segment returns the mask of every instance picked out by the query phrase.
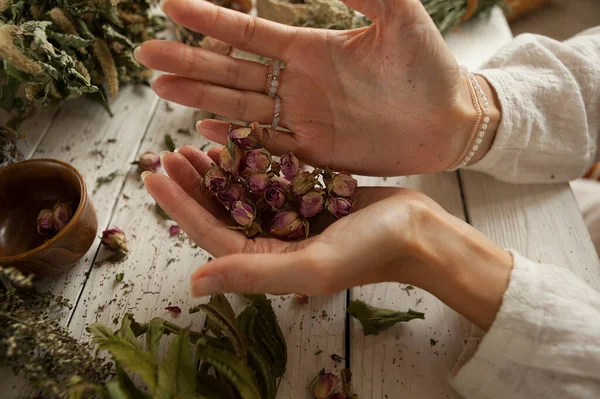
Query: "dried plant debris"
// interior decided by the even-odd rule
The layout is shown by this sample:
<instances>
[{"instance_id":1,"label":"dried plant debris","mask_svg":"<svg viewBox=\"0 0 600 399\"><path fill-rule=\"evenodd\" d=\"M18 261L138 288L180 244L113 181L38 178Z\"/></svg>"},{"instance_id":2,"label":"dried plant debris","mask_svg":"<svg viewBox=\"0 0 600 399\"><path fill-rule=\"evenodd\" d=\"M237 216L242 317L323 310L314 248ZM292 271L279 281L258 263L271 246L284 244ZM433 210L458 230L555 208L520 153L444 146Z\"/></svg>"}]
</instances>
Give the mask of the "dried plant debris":
<instances>
[{"instance_id":1,"label":"dried plant debris","mask_svg":"<svg viewBox=\"0 0 600 399\"><path fill-rule=\"evenodd\" d=\"M402 312L386 309L373 307L360 300L353 300L348 307L348 313L360 321L363 327L363 331L365 335L376 335L383 331L400 322L407 322L414 319L424 319L424 313L418 312L410 309L406 312Z\"/></svg>"},{"instance_id":2,"label":"dried plant debris","mask_svg":"<svg viewBox=\"0 0 600 399\"><path fill-rule=\"evenodd\" d=\"M165 25L164 18L151 15L151 6L159 1L152 0L105 1L55 0L3 1L0 14L0 56L3 60L0 105L16 118L23 116L23 112L35 101L45 105L79 97L84 94L96 93L100 95L100 85L105 85L111 97L117 97L120 83L146 81L152 73L133 59L132 52L136 45L155 36ZM25 85L24 96L18 93L20 85Z\"/></svg>"},{"instance_id":3,"label":"dried plant debris","mask_svg":"<svg viewBox=\"0 0 600 399\"><path fill-rule=\"evenodd\" d=\"M7 127L0 127L0 168L7 166L23 159L23 154L19 150L17 144L19 138L19 134L15 131ZM2 101L6 100L0 97L0 98L1 102Z\"/></svg>"}]
</instances>

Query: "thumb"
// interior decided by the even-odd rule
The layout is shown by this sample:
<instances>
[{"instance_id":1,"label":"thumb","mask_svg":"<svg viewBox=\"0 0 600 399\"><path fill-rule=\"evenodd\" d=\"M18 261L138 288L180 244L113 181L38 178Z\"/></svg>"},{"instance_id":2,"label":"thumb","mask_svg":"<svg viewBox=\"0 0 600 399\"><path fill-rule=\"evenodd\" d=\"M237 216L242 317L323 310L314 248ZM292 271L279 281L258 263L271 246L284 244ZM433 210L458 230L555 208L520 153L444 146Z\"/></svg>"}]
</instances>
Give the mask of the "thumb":
<instances>
[{"instance_id":1,"label":"thumb","mask_svg":"<svg viewBox=\"0 0 600 399\"><path fill-rule=\"evenodd\" d=\"M320 295L332 293L331 279L328 279L327 267L325 263L319 262L305 250L281 254L236 254L223 257L213 260L199 268L191 277L191 291L193 296L203 296L224 293L236 293L251 294L255 293L288 294L296 292L301 292L308 295Z\"/></svg>"}]
</instances>

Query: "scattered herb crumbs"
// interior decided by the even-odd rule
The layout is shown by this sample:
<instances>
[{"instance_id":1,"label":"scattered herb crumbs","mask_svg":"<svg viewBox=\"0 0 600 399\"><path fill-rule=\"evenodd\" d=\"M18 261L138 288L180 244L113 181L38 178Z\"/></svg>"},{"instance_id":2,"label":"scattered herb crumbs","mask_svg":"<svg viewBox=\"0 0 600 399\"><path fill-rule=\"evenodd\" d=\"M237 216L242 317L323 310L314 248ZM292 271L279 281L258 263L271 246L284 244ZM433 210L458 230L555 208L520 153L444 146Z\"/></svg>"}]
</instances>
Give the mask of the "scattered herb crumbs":
<instances>
[{"instance_id":1,"label":"scattered herb crumbs","mask_svg":"<svg viewBox=\"0 0 600 399\"><path fill-rule=\"evenodd\" d=\"M204 151L209 145L209 143L204 143L206 144L203 144L200 148L201 151Z\"/></svg>"},{"instance_id":2,"label":"scattered herb crumbs","mask_svg":"<svg viewBox=\"0 0 600 399\"><path fill-rule=\"evenodd\" d=\"M416 306L417 305L423 301L423 298L418 298L416 302Z\"/></svg>"},{"instance_id":3,"label":"scattered herb crumbs","mask_svg":"<svg viewBox=\"0 0 600 399\"><path fill-rule=\"evenodd\" d=\"M430 344L431 346L435 346L439 341L438 340L434 340L432 337L430 340Z\"/></svg>"},{"instance_id":4,"label":"scattered herb crumbs","mask_svg":"<svg viewBox=\"0 0 600 399\"><path fill-rule=\"evenodd\" d=\"M122 196L125 200L129 200L131 198L125 194L122 195Z\"/></svg>"},{"instance_id":5,"label":"scattered herb crumbs","mask_svg":"<svg viewBox=\"0 0 600 399\"><path fill-rule=\"evenodd\" d=\"M319 351L315 352L315 355L319 355L323 353L323 351L321 350L317 350Z\"/></svg>"},{"instance_id":6,"label":"scattered herb crumbs","mask_svg":"<svg viewBox=\"0 0 600 399\"><path fill-rule=\"evenodd\" d=\"M113 323L113 324L117 325L119 323L119 319L120 318L116 317L115 318L114 317L112 321Z\"/></svg>"},{"instance_id":7,"label":"scattered herb crumbs","mask_svg":"<svg viewBox=\"0 0 600 399\"><path fill-rule=\"evenodd\" d=\"M410 296L410 291L415 289L414 286L410 285L407 285L407 286L400 289L406 291L408 296Z\"/></svg>"},{"instance_id":8,"label":"scattered herb crumbs","mask_svg":"<svg viewBox=\"0 0 600 399\"><path fill-rule=\"evenodd\" d=\"M98 190L102 185L112 182L118 174L118 173L119 172L115 171L106 176L98 177L96 180L96 188L94 191Z\"/></svg>"},{"instance_id":9,"label":"scattered herb crumbs","mask_svg":"<svg viewBox=\"0 0 600 399\"><path fill-rule=\"evenodd\" d=\"M332 354L330 357L333 361L339 364L345 359L336 354Z\"/></svg>"},{"instance_id":10,"label":"scattered herb crumbs","mask_svg":"<svg viewBox=\"0 0 600 399\"><path fill-rule=\"evenodd\" d=\"M119 282L123 281L124 275L124 273L122 272L115 275L115 279L118 283Z\"/></svg>"},{"instance_id":11,"label":"scattered herb crumbs","mask_svg":"<svg viewBox=\"0 0 600 399\"><path fill-rule=\"evenodd\" d=\"M164 137L164 143L166 148L170 151L175 151L176 147L175 143L172 138L171 135L167 134Z\"/></svg>"},{"instance_id":12,"label":"scattered herb crumbs","mask_svg":"<svg viewBox=\"0 0 600 399\"><path fill-rule=\"evenodd\" d=\"M107 263L119 263L126 259L128 254L124 251L119 251L106 258L95 262L94 264L97 265L101 265Z\"/></svg>"},{"instance_id":13,"label":"scattered herb crumbs","mask_svg":"<svg viewBox=\"0 0 600 399\"><path fill-rule=\"evenodd\" d=\"M167 102L165 102L165 110L168 112L172 112L174 110L172 106Z\"/></svg>"},{"instance_id":14,"label":"scattered herb crumbs","mask_svg":"<svg viewBox=\"0 0 600 399\"><path fill-rule=\"evenodd\" d=\"M321 315L321 319L322 317L323 319L328 317L328 313L324 310L323 310Z\"/></svg>"},{"instance_id":15,"label":"scattered herb crumbs","mask_svg":"<svg viewBox=\"0 0 600 399\"><path fill-rule=\"evenodd\" d=\"M116 143L117 141L118 140L113 138L111 139L107 139L107 143Z\"/></svg>"},{"instance_id":16,"label":"scattered herb crumbs","mask_svg":"<svg viewBox=\"0 0 600 399\"><path fill-rule=\"evenodd\" d=\"M167 267L178 259L175 258L172 258L168 259L168 260L165 267Z\"/></svg>"},{"instance_id":17,"label":"scattered herb crumbs","mask_svg":"<svg viewBox=\"0 0 600 399\"><path fill-rule=\"evenodd\" d=\"M159 216L165 220L172 220L172 218L157 204L156 203L155 208L156 212Z\"/></svg>"},{"instance_id":18,"label":"scattered herb crumbs","mask_svg":"<svg viewBox=\"0 0 600 399\"><path fill-rule=\"evenodd\" d=\"M189 136L191 136L191 132L189 128L179 128L177 131L177 133Z\"/></svg>"},{"instance_id":19,"label":"scattered herb crumbs","mask_svg":"<svg viewBox=\"0 0 600 399\"><path fill-rule=\"evenodd\" d=\"M99 149L96 149L91 151L90 150L89 155L95 156L100 156L103 160L105 157L104 151Z\"/></svg>"}]
</instances>

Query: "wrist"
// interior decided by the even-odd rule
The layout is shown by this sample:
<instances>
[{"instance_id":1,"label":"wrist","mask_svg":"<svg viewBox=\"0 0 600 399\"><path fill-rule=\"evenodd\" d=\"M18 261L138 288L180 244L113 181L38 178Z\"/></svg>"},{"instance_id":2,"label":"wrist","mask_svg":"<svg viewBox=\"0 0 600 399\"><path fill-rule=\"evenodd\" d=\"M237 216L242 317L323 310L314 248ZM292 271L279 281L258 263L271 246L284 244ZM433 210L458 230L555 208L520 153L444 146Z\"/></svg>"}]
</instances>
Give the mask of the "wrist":
<instances>
[{"instance_id":1,"label":"wrist","mask_svg":"<svg viewBox=\"0 0 600 399\"><path fill-rule=\"evenodd\" d=\"M450 117L452 129L452 139L450 142L450 153L449 160L451 163L446 166L446 170L459 162L472 147L470 140L476 127L475 125L478 116L475 107L467 81L468 77L463 77L460 82L457 97L455 103L450 112ZM498 99L496 94L492 87L482 76L476 75L476 80L478 81L486 96L490 105L490 113L485 134L475 153L471 158L468 165L475 163L485 156L492 146L501 118L501 113ZM479 124L479 128L484 123L482 119ZM478 97L481 103L483 98Z\"/></svg>"},{"instance_id":2,"label":"wrist","mask_svg":"<svg viewBox=\"0 0 600 399\"><path fill-rule=\"evenodd\" d=\"M513 263L511 254L502 249L471 226L450 215L431 210L422 216L419 234L415 235L414 251L417 255L420 273L415 273L411 283L428 291L450 307L480 327L486 330L490 327L502 303L502 298L507 287Z\"/></svg>"}]
</instances>

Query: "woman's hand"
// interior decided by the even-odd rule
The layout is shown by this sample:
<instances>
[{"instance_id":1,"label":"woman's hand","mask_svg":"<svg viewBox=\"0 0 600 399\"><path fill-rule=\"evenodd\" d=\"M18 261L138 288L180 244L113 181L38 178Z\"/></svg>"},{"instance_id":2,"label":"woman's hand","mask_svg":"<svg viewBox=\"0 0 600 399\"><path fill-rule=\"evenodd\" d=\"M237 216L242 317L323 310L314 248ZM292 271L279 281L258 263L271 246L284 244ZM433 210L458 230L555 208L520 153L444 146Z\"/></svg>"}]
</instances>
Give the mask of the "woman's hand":
<instances>
[{"instance_id":1,"label":"woman's hand","mask_svg":"<svg viewBox=\"0 0 600 399\"><path fill-rule=\"evenodd\" d=\"M278 94L281 98L281 126L293 132L280 134L275 138L265 137L264 146L276 155L291 151L308 164L368 175L403 175L436 172L448 167L458 160L467 142L475 117L467 86L461 78L458 64L419 0L347 0L346 4L363 13L374 22L370 27L347 31L333 31L290 27L219 7L203 0L164 0L162 8L173 21L193 30L226 42L239 49L284 61L286 66L281 75ZM264 94L269 69L263 64L231 58L202 49L165 41L150 41L135 50L135 58L145 66L172 73L158 78L153 87L160 96L167 100L209 111L238 120L270 124L273 117L273 100ZM225 143L228 123L204 120L197 128L208 138L221 143Z\"/></svg>"},{"instance_id":2,"label":"woman's hand","mask_svg":"<svg viewBox=\"0 0 600 399\"><path fill-rule=\"evenodd\" d=\"M146 172L142 175L147 189L161 207L185 230L192 240L217 258L199 268L192 277L192 293L197 296L227 292L284 294L295 292L312 295L332 294L351 287L378 282L399 282L412 284L424 288L481 326L491 325L507 284L511 263L510 256L468 225L450 215L431 199L418 192L402 188L364 187L357 189L355 212L328 226L322 233L301 241L283 241L273 238L247 239L241 232L227 228L231 218L221 205L205 194L201 178L212 162L210 156L187 145L177 153L163 154L163 164L170 177ZM209 154L216 158L218 151L214 150Z\"/></svg>"}]
</instances>

